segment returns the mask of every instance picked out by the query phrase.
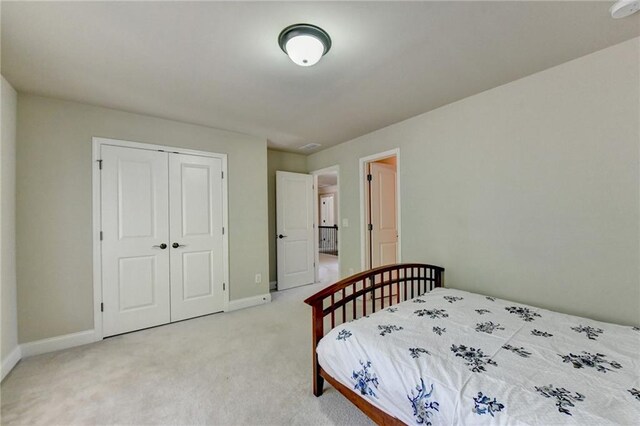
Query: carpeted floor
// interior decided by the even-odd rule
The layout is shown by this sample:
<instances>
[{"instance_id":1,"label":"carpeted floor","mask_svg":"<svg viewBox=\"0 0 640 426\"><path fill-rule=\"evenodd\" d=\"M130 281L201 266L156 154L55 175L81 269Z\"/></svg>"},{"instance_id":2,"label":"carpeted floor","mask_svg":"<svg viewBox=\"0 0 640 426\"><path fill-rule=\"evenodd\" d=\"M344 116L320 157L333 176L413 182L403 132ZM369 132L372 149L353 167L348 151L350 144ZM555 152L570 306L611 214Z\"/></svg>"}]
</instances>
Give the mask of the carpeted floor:
<instances>
[{"instance_id":1,"label":"carpeted floor","mask_svg":"<svg viewBox=\"0 0 640 426\"><path fill-rule=\"evenodd\" d=\"M338 281L339 277L338 268L338 256L321 253L319 255L319 277L320 281L328 283L332 283Z\"/></svg>"},{"instance_id":2,"label":"carpeted floor","mask_svg":"<svg viewBox=\"0 0 640 426\"><path fill-rule=\"evenodd\" d=\"M111 338L93 344L29 358L22 360L2 383L1 421L3 425L24 424L224 424L232 425L335 424L354 425L371 423L361 412L326 383L324 396L317 398L311 394L311 369L310 308L303 303L304 299L327 284L316 284L272 294L273 303L238 311L208 316Z\"/></svg>"}]
</instances>

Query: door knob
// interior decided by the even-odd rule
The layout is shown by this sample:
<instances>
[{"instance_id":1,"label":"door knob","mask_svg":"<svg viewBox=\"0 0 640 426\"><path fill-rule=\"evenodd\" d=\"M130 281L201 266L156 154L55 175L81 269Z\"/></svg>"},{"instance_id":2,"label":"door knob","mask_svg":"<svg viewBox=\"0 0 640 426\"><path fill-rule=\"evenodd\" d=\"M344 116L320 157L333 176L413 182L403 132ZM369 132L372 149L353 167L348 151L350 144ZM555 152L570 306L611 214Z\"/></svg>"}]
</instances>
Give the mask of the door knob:
<instances>
[{"instance_id":1,"label":"door knob","mask_svg":"<svg viewBox=\"0 0 640 426\"><path fill-rule=\"evenodd\" d=\"M167 244L163 243L159 244L161 245L154 245L153 247L162 249L163 250L167 248Z\"/></svg>"},{"instance_id":2,"label":"door knob","mask_svg":"<svg viewBox=\"0 0 640 426\"><path fill-rule=\"evenodd\" d=\"M176 242L175 241L172 245L173 248L186 247L186 245L183 245Z\"/></svg>"},{"instance_id":3,"label":"door knob","mask_svg":"<svg viewBox=\"0 0 640 426\"><path fill-rule=\"evenodd\" d=\"M288 236L280 234L279 233L278 238L281 239L285 238Z\"/></svg>"}]
</instances>

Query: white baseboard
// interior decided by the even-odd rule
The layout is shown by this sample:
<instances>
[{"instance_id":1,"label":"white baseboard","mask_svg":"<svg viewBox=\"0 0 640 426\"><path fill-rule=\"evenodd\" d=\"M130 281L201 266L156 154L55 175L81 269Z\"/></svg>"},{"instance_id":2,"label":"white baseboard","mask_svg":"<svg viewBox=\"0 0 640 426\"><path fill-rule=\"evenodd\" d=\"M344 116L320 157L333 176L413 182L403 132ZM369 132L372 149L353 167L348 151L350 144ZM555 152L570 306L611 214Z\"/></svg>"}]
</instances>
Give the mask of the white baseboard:
<instances>
[{"instance_id":1,"label":"white baseboard","mask_svg":"<svg viewBox=\"0 0 640 426\"><path fill-rule=\"evenodd\" d=\"M271 281L269 284L270 291L274 291L277 290L277 281Z\"/></svg>"},{"instance_id":2,"label":"white baseboard","mask_svg":"<svg viewBox=\"0 0 640 426\"><path fill-rule=\"evenodd\" d=\"M84 331L40 340L26 343L17 346L2 362L2 379L6 376L17 363L22 358L56 351L92 343L99 341L102 338L92 329ZM270 294L264 294L241 299L229 301L226 311L233 311L272 302Z\"/></svg>"},{"instance_id":3,"label":"white baseboard","mask_svg":"<svg viewBox=\"0 0 640 426\"><path fill-rule=\"evenodd\" d=\"M2 360L1 369L1 377L0 381L4 379L6 375L10 372L21 359L22 358L21 347L20 345L17 345L12 352L11 352Z\"/></svg>"},{"instance_id":4,"label":"white baseboard","mask_svg":"<svg viewBox=\"0 0 640 426\"><path fill-rule=\"evenodd\" d=\"M270 303L271 301L271 294L262 294L264 295L259 295L241 299L229 301L228 306L226 311L232 311L246 308L263 304Z\"/></svg>"},{"instance_id":5,"label":"white baseboard","mask_svg":"<svg viewBox=\"0 0 640 426\"><path fill-rule=\"evenodd\" d=\"M60 350L91 343L100 340L94 330L92 329L84 331L26 343L21 345L22 356L27 357Z\"/></svg>"}]
</instances>

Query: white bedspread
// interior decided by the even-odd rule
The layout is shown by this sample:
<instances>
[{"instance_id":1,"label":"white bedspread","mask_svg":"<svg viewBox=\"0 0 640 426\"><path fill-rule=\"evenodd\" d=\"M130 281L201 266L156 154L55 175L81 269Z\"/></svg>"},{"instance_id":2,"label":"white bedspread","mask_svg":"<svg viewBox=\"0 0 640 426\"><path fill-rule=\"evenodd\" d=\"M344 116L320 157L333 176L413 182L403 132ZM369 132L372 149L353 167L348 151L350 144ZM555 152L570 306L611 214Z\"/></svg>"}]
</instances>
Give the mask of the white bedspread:
<instances>
[{"instance_id":1,"label":"white bedspread","mask_svg":"<svg viewBox=\"0 0 640 426\"><path fill-rule=\"evenodd\" d=\"M384 411L408 424L442 425L509 424L551 425L556 424L594 425L617 424L640 424L640 329L590 320L453 289L437 289L427 294L334 328L320 342L317 348L320 364L325 371Z\"/></svg>"}]
</instances>

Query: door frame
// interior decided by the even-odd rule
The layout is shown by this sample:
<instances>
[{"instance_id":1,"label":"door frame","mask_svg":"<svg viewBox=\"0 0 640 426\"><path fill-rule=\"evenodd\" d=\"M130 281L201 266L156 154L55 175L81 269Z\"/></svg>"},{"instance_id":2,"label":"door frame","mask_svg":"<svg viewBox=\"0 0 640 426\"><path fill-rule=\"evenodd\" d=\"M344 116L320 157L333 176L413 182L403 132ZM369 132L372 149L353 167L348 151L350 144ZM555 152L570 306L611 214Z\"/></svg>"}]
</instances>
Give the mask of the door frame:
<instances>
[{"instance_id":1,"label":"door frame","mask_svg":"<svg viewBox=\"0 0 640 426\"><path fill-rule=\"evenodd\" d=\"M168 152L214 158L222 160L222 170L223 174L222 185L222 206L223 224L225 231L223 235L223 274L226 285L223 291L224 297L224 311L228 311L229 305L230 284L229 279L229 263L228 188L227 154L215 153L153 144L98 137L92 137L92 235L93 257L93 308L95 341L103 340L103 312L101 311L102 297L102 249L100 237L101 227L101 185L100 156L101 146L106 145L137 149Z\"/></svg>"},{"instance_id":2,"label":"door frame","mask_svg":"<svg viewBox=\"0 0 640 426\"><path fill-rule=\"evenodd\" d=\"M340 165L335 165L309 172L313 177L314 207L314 251L315 255L314 260L315 266L314 281L319 283L319 269L320 265L319 258L319 234L318 230L319 222L319 199L318 176L324 174L336 172L337 176L338 200L336 208L336 216L335 221L338 225L338 229L342 229L341 214L341 210L340 205L342 200L340 182ZM338 279L342 278L341 269L342 238L339 232L338 239Z\"/></svg>"},{"instance_id":3,"label":"door frame","mask_svg":"<svg viewBox=\"0 0 640 426\"><path fill-rule=\"evenodd\" d=\"M397 263L402 263L401 224L401 202L400 167L401 163L400 154L400 147L363 157L359 158L360 218L360 229L361 243L360 247L361 255L361 270L364 271L366 267L366 233L365 228L367 223L366 212L367 214L365 193L366 191L366 167L368 163L377 161L396 156L396 207L398 239L397 252Z\"/></svg>"}]
</instances>

